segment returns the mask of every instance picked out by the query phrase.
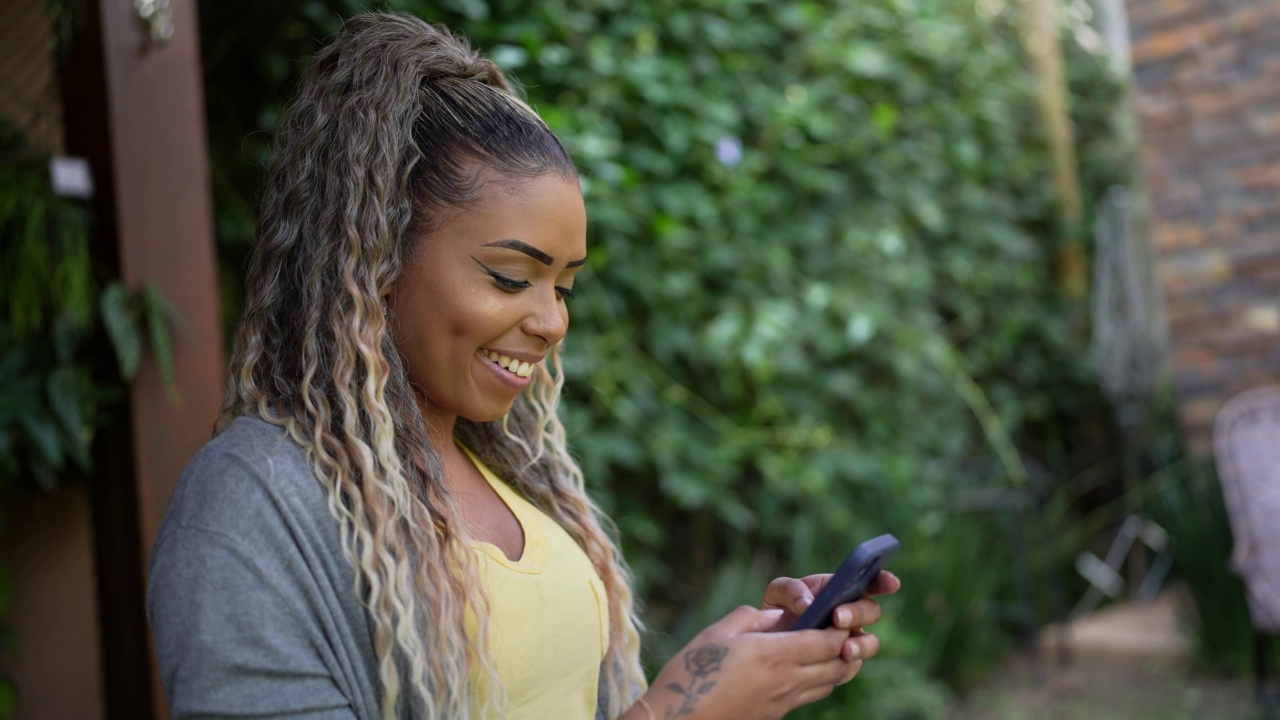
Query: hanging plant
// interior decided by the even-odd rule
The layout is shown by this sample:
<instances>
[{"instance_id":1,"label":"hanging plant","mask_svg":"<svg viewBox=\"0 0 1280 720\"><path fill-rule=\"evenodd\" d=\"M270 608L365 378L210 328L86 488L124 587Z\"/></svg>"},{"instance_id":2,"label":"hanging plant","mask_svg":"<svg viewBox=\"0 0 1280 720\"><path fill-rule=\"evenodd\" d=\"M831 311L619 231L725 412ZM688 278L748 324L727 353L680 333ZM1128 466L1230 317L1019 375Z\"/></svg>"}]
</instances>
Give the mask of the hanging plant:
<instances>
[{"instance_id":1,"label":"hanging plant","mask_svg":"<svg viewBox=\"0 0 1280 720\"><path fill-rule=\"evenodd\" d=\"M76 201L55 196L47 177L47 159L29 148L21 136L10 128L0 128L0 274L9 279L0 288L0 485L17 482L48 491L71 474L90 470L89 451L95 428L102 423L105 406L119 398L124 386L136 375L145 347L151 347L171 396L175 394L170 332L174 312L152 284L132 293L117 280L101 283L96 279L90 253L88 210ZM104 335L109 339L117 372L95 377L95 341Z\"/></svg>"},{"instance_id":2,"label":"hanging plant","mask_svg":"<svg viewBox=\"0 0 1280 720\"><path fill-rule=\"evenodd\" d=\"M33 150L21 134L0 120L0 276L6 279L0 286L0 490L15 486L47 492L72 479L86 476L92 470L91 446L96 430L109 419L109 407L120 399L137 372L146 348L151 349L170 397L176 399L170 328L177 316L153 284L131 292L119 280L99 280L92 260L89 211L82 203L55 195L48 178L48 158ZM0 676L0 720L10 720L14 711L17 693L10 679ZM11 593L10 581L0 567L0 618L6 613ZM0 655L11 652L12 631L0 625ZM111 347L110 356L103 357L101 347Z\"/></svg>"}]
</instances>

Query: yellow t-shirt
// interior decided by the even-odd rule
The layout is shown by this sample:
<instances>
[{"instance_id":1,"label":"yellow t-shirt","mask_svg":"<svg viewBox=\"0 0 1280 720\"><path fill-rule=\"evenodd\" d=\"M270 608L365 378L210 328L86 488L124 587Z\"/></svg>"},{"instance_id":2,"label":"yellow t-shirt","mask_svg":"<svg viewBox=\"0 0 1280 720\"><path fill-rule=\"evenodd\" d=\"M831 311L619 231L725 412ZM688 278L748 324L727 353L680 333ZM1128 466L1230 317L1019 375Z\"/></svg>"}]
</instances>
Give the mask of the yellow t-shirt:
<instances>
[{"instance_id":1,"label":"yellow t-shirt","mask_svg":"<svg viewBox=\"0 0 1280 720\"><path fill-rule=\"evenodd\" d=\"M558 523L527 501L500 479L467 449L473 462L518 520L524 531L525 545L520 560L510 561L496 545L478 541L472 544L478 557L480 576L490 600L489 637L496 668L506 690L507 708L500 716L509 720L592 720L595 716L599 674L608 644L609 615L605 589L584 551ZM483 680L476 683L482 699L488 691Z\"/></svg>"}]
</instances>

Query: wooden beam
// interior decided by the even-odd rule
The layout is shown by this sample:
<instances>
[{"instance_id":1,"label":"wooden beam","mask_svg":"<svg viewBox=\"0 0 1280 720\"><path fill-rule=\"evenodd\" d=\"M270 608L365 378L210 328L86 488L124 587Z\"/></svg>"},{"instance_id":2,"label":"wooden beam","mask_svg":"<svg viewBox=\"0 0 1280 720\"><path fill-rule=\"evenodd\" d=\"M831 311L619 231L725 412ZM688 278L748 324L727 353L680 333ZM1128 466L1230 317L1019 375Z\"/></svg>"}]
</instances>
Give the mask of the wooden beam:
<instances>
[{"instance_id":1,"label":"wooden beam","mask_svg":"<svg viewBox=\"0 0 1280 720\"><path fill-rule=\"evenodd\" d=\"M124 421L103 435L93 493L108 718L167 718L144 617L145 575L152 544L176 480L188 459L209 438L222 394L224 357L218 313L215 249L195 0L171 0L173 31L166 43L156 45L129 0L90 0L85 4L86 22L63 75L68 152L89 158L98 184L96 240L130 290L154 282L181 318L174 330L174 359L179 401L168 399L155 363L148 357L131 387Z\"/></svg>"}]
</instances>

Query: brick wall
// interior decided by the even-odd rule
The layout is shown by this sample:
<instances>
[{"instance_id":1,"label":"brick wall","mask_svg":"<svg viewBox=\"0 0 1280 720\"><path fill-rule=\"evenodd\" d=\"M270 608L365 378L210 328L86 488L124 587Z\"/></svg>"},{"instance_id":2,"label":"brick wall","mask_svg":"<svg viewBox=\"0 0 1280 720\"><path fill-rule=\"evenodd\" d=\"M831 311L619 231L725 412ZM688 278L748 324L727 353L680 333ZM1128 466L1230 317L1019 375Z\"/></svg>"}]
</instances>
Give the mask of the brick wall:
<instances>
[{"instance_id":1,"label":"brick wall","mask_svg":"<svg viewBox=\"0 0 1280 720\"><path fill-rule=\"evenodd\" d=\"M1152 217L1152 241L1169 324L1172 366L1178 397L1180 420L1192 452L1209 453L1211 424L1218 410L1234 393L1262 384L1280 382L1280 3L1275 0L1127 0L1135 81L1135 102L1142 138L1142 162Z\"/></svg>"}]
</instances>

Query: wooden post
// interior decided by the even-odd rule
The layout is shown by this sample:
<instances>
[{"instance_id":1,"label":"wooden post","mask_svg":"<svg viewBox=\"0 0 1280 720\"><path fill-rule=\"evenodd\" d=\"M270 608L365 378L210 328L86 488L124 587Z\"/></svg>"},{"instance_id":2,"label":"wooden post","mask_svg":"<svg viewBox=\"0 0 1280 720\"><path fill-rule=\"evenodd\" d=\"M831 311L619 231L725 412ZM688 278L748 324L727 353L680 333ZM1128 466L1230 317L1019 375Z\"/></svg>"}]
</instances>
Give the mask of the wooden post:
<instances>
[{"instance_id":1,"label":"wooden post","mask_svg":"<svg viewBox=\"0 0 1280 720\"><path fill-rule=\"evenodd\" d=\"M218 313L212 213L195 0L170 0L172 28L166 41L156 43L130 0L87 0L85 24L71 49L63 80L68 152L89 158L97 184L95 241L101 244L128 288L135 290L154 282L181 318L174 329L174 363L180 401L169 400L154 362L147 358L130 390L125 416L100 438L92 494L108 718L139 720L168 717L144 615L145 577L152 544L175 482L186 462L210 436L223 388L223 350Z\"/></svg>"},{"instance_id":2,"label":"wooden post","mask_svg":"<svg viewBox=\"0 0 1280 720\"><path fill-rule=\"evenodd\" d=\"M1083 297L1088 288L1088 265L1081 240L1083 217L1073 133L1069 111L1069 97L1057 18L1058 0L1023 0L1021 7L1022 41L1037 79L1037 94L1042 120L1045 124L1052 152L1055 184L1060 198L1066 223L1066 237L1059 259L1059 279L1064 291L1072 297Z\"/></svg>"}]
</instances>

